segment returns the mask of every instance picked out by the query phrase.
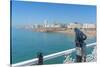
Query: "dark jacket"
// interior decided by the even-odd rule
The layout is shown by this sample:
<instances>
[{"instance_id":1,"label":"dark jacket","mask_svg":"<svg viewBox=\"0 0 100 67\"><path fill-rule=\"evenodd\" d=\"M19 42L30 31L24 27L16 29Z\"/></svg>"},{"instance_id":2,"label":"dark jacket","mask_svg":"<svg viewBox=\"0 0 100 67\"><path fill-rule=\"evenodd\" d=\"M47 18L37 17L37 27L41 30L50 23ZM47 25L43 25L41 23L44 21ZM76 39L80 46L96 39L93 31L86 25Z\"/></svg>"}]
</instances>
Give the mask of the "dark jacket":
<instances>
[{"instance_id":1,"label":"dark jacket","mask_svg":"<svg viewBox=\"0 0 100 67\"><path fill-rule=\"evenodd\" d=\"M87 37L82 31L81 31L77 28L75 28L75 41L77 41L83 43L85 39L86 41Z\"/></svg>"}]
</instances>

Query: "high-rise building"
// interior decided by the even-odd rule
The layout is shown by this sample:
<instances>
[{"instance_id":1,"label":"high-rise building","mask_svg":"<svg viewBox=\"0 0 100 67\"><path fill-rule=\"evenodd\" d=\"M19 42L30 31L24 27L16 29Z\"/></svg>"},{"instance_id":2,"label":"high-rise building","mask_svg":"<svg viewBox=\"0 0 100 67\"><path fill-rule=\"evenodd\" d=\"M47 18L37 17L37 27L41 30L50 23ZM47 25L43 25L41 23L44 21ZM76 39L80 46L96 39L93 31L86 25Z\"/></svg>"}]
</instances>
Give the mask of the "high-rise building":
<instances>
[{"instance_id":1,"label":"high-rise building","mask_svg":"<svg viewBox=\"0 0 100 67\"><path fill-rule=\"evenodd\" d=\"M48 23L48 21L46 20L44 20L44 27L47 27Z\"/></svg>"}]
</instances>

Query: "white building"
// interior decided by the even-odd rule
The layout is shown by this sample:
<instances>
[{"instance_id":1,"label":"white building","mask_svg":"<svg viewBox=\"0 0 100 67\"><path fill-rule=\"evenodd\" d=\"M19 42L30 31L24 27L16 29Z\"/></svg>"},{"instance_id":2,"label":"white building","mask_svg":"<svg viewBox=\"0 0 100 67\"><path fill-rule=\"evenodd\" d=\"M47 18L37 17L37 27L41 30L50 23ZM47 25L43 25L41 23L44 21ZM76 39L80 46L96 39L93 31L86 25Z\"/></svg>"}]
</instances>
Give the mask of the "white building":
<instances>
[{"instance_id":1,"label":"white building","mask_svg":"<svg viewBox=\"0 0 100 67\"><path fill-rule=\"evenodd\" d=\"M83 24L82 28L96 28L96 24Z\"/></svg>"},{"instance_id":2,"label":"white building","mask_svg":"<svg viewBox=\"0 0 100 67\"><path fill-rule=\"evenodd\" d=\"M67 28L73 28L71 29L78 28L82 28L82 24L75 23L71 23L67 25Z\"/></svg>"},{"instance_id":3,"label":"white building","mask_svg":"<svg viewBox=\"0 0 100 67\"><path fill-rule=\"evenodd\" d=\"M34 28L38 28L39 25L38 24L34 24Z\"/></svg>"},{"instance_id":4,"label":"white building","mask_svg":"<svg viewBox=\"0 0 100 67\"><path fill-rule=\"evenodd\" d=\"M46 20L44 20L44 27L47 27L48 25L48 21Z\"/></svg>"},{"instance_id":5,"label":"white building","mask_svg":"<svg viewBox=\"0 0 100 67\"><path fill-rule=\"evenodd\" d=\"M54 28L60 28L61 26L61 24L48 24L48 21L46 20L44 20L44 24L43 27L47 28L51 28L49 27Z\"/></svg>"}]
</instances>

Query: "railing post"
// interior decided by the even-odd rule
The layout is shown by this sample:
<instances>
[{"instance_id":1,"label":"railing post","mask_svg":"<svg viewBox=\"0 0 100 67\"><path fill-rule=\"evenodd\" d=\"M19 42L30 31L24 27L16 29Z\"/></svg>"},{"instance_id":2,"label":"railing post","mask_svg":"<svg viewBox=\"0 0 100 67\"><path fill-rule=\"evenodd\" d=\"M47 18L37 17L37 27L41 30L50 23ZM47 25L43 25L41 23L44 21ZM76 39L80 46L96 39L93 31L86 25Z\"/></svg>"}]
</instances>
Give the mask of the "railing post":
<instances>
[{"instance_id":1,"label":"railing post","mask_svg":"<svg viewBox=\"0 0 100 67\"><path fill-rule=\"evenodd\" d=\"M75 33L75 38L76 50L76 62L83 62L81 61L86 62L86 43L83 41L87 39L87 36L81 31L77 28L74 29Z\"/></svg>"},{"instance_id":2,"label":"railing post","mask_svg":"<svg viewBox=\"0 0 100 67\"><path fill-rule=\"evenodd\" d=\"M42 65L43 63L43 55L40 51L40 54L39 52L37 56L38 58L38 65Z\"/></svg>"}]
</instances>

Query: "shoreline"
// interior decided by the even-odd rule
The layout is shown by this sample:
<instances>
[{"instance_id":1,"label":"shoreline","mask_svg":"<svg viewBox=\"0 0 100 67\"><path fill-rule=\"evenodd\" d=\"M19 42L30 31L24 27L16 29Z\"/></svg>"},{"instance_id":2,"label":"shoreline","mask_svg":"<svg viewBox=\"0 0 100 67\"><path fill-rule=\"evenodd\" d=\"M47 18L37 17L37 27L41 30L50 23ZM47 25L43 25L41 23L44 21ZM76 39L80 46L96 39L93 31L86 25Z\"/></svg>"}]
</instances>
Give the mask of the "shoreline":
<instances>
[{"instance_id":1,"label":"shoreline","mask_svg":"<svg viewBox=\"0 0 100 67\"><path fill-rule=\"evenodd\" d=\"M51 32L55 32L67 34L71 35L75 35L74 29L70 29L60 28L55 29L57 28L46 28L48 29L43 28L33 29L27 29L26 27L26 30L30 30L34 32L47 32L45 33L49 32L47 33ZM89 37L97 36L96 35L96 28L92 28L94 29L80 29L81 31ZM24 27L23 29L25 29Z\"/></svg>"},{"instance_id":2,"label":"shoreline","mask_svg":"<svg viewBox=\"0 0 100 67\"><path fill-rule=\"evenodd\" d=\"M96 35L96 31L94 30L89 30L85 31L87 30L82 30L84 34L85 34L89 37L97 36ZM67 34L71 35L75 35L75 34L74 30L68 30L64 31L55 31L55 32Z\"/></svg>"}]
</instances>

